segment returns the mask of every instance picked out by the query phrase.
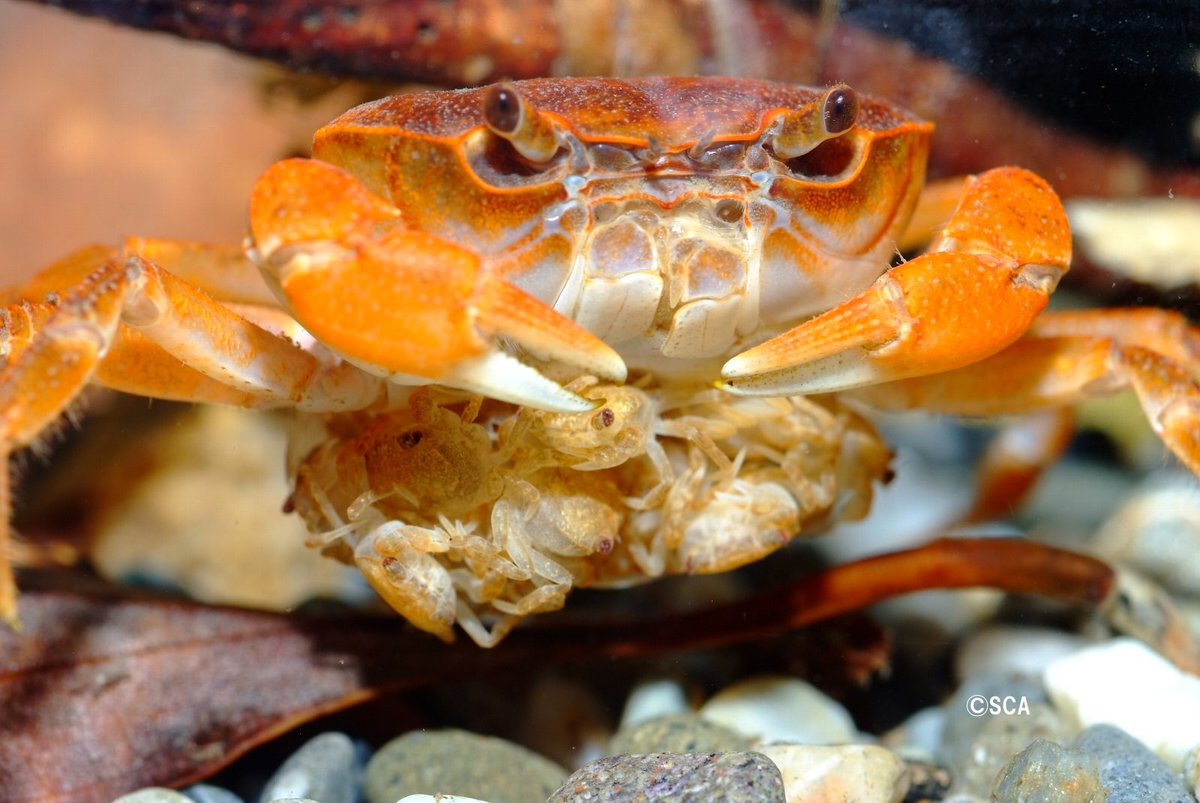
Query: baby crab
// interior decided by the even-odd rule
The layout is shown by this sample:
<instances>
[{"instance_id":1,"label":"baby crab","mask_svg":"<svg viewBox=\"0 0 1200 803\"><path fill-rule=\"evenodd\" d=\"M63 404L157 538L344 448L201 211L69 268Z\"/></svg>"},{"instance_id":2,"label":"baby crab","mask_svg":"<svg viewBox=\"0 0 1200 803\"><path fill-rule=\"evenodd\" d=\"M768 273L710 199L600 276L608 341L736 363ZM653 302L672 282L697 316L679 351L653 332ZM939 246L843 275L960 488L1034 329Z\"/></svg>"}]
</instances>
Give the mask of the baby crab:
<instances>
[{"instance_id":1,"label":"baby crab","mask_svg":"<svg viewBox=\"0 0 1200 803\"><path fill-rule=\"evenodd\" d=\"M981 416L1031 412L1131 385L1163 441L1194 471L1200 470L1199 334L1176 316L1156 310L1041 313L1070 259L1070 233L1061 206L1046 182L1019 168L1001 168L972 179L923 256L888 267L921 195L931 125L842 85L821 90L729 78L587 79L549 79L388 98L350 111L316 134L313 159L288 159L268 169L251 193L249 261L228 249L135 240L121 252L90 248L53 266L9 300L0 347L7 363L0 386L4 452L29 444L90 382L150 396L254 407L293 407L305 414L290 462L298 482L292 500L327 551L358 564L383 597L418 626L448 639L457 621L481 644L493 644L524 615L560 606L572 586L627 584L665 572L719 571L760 557L796 535L866 511L871 483L886 473L886 451L870 427L841 402L845 394L879 406ZM0 548L0 614L15 622L15 596L5 550ZM273 295L247 288L259 270Z\"/></svg>"}]
</instances>

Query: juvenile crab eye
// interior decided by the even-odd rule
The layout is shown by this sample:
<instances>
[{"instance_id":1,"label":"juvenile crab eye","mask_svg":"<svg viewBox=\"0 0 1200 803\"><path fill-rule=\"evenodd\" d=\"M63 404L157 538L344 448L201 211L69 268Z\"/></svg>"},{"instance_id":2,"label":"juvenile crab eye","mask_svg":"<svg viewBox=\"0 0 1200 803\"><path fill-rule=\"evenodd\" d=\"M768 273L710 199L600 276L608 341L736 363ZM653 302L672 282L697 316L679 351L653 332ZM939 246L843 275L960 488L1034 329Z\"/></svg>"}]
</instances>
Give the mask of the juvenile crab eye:
<instances>
[{"instance_id":1,"label":"juvenile crab eye","mask_svg":"<svg viewBox=\"0 0 1200 803\"><path fill-rule=\"evenodd\" d=\"M716 204L714 211L715 216L720 220L727 223L736 223L742 221L745 212L745 208L744 204L738 201L730 199L723 199Z\"/></svg>"},{"instance_id":2,"label":"juvenile crab eye","mask_svg":"<svg viewBox=\"0 0 1200 803\"><path fill-rule=\"evenodd\" d=\"M857 96L853 89L846 85L842 84L831 88L826 94L823 106L823 118L825 130L831 135L838 135L852 128L856 120L859 106Z\"/></svg>"}]
</instances>

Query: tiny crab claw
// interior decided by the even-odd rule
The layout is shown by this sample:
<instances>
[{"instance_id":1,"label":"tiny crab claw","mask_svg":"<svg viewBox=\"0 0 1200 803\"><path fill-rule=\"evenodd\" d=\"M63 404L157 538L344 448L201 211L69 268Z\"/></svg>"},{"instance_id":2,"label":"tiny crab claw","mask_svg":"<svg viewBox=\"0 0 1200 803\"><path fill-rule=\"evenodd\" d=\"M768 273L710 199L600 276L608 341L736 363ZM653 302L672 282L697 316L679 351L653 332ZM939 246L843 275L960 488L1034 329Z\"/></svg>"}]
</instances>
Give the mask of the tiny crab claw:
<instances>
[{"instance_id":1,"label":"tiny crab claw","mask_svg":"<svg viewBox=\"0 0 1200 803\"><path fill-rule=\"evenodd\" d=\"M752 395L830 392L955 369L993 355L1019 338L1043 309L1070 261L1070 235L1064 211L1056 195L1042 179L1019 168L999 168L978 176L968 187L957 209L927 254L891 269L860 295L770 340L733 357L722 368L723 387L737 394Z\"/></svg>"},{"instance_id":2,"label":"tiny crab claw","mask_svg":"<svg viewBox=\"0 0 1200 803\"><path fill-rule=\"evenodd\" d=\"M501 83L488 88L484 93L481 104L482 115L487 126L494 134L508 141L521 156L534 163L548 162L558 151L561 143L554 124L538 111L511 83Z\"/></svg>"},{"instance_id":3,"label":"tiny crab claw","mask_svg":"<svg viewBox=\"0 0 1200 803\"><path fill-rule=\"evenodd\" d=\"M313 160L291 159L273 165L257 183L250 204L252 251L269 283L301 326L346 360L367 371L403 384L442 383L515 403L561 412L592 410L596 403L574 394L499 348L501 338L539 359L558 361L586 373L624 381L625 363L607 344L523 291L495 277L477 254L432 235L403 228L397 210L340 168Z\"/></svg>"},{"instance_id":4,"label":"tiny crab claw","mask_svg":"<svg viewBox=\"0 0 1200 803\"><path fill-rule=\"evenodd\" d=\"M857 118L859 106L857 96L853 89L843 83L830 88L814 101L799 108L783 111L765 141L777 158L788 160L808 153L827 140L843 135L853 127Z\"/></svg>"}]
</instances>

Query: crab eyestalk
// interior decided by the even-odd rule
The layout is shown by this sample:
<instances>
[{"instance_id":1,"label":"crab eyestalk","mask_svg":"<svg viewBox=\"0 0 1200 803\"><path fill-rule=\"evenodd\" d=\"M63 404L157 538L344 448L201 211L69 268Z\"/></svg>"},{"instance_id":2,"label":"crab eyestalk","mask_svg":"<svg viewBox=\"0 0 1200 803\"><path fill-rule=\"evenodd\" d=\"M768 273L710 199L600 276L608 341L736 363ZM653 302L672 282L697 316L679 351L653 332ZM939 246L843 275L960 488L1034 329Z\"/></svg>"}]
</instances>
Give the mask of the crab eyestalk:
<instances>
[{"instance_id":1,"label":"crab eyestalk","mask_svg":"<svg viewBox=\"0 0 1200 803\"><path fill-rule=\"evenodd\" d=\"M560 143L558 133L552 122L539 112L511 83L501 83L489 88L482 98L481 108L485 124L496 135L508 141L523 158L535 163L546 163L558 152Z\"/></svg>"},{"instance_id":2,"label":"crab eyestalk","mask_svg":"<svg viewBox=\"0 0 1200 803\"><path fill-rule=\"evenodd\" d=\"M830 88L816 101L800 108L783 112L773 132L767 136L766 142L779 159L791 159L807 154L823 142L846 133L855 125L859 107L857 96L852 88L844 84L839 84Z\"/></svg>"}]
</instances>

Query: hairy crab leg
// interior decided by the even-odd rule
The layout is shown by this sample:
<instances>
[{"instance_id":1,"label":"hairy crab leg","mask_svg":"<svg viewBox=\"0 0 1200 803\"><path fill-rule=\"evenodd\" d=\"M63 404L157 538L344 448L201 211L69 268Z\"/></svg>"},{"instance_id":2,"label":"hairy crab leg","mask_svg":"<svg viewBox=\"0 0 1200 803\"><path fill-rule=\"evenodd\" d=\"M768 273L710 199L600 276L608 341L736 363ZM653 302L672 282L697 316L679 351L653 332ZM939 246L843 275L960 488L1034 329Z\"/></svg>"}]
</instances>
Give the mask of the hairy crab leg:
<instances>
[{"instance_id":1,"label":"hairy crab leg","mask_svg":"<svg viewBox=\"0 0 1200 803\"><path fill-rule=\"evenodd\" d=\"M129 237L120 249L105 245L89 245L81 248L43 269L23 286L0 292L0 303L17 303L25 300L46 298L51 293L61 294L84 281L94 272L109 262L130 254L138 255L219 301L258 305L278 308L278 302L265 285L258 267L247 257L242 247L171 240Z\"/></svg>"},{"instance_id":2,"label":"hairy crab leg","mask_svg":"<svg viewBox=\"0 0 1200 803\"><path fill-rule=\"evenodd\" d=\"M1171 450L1193 473L1200 475L1200 330L1188 325L1178 314L1156 309L1047 313L1025 338L986 360L940 375L909 379L858 390L855 394L877 407L902 410L918 407L932 412L969 416L1018 414L1071 405L1085 399L1132 387L1153 429ZM993 392L1003 386L1005 394Z\"/></svg>"},{"instance_id":3,"label":"hairy crab leg","mask_svg":"<svg viewBox=\"0 0 1200 803\"><path fill-rule=\"evenodd\" d=\"M994 354L1021 337L1044 306L1070 261L1070 230L1060 201L1044 180L1019 168L997 168L978 177L968 185L960 205L932 245L930 252L890 270L859 296L727 361L722 371L724 388L743 395L782 395L830 392L955 369Z\"/></svg>"},{"instance_id":4,"label":"hairy crab leg","mask_svg":"<svg viewBox=\"0 0 1200 803\"><path fill-rule=\"evenodd\" d=\"M508 401L561 412L582 412L595 406L504 351L496 340L509 339L537 357L559 361L591 374L619 381L625 379L625 362L610 346L571 320L503 280L479 255L433 235L404 228L395 209L343 169L315 160L293 159L274 164L257 183L251 199L251 227L262 268L297 321L339 355L369 372L405 384L440 383Z\"/></svg>"},{"instance_id":5,"label":"hairy crab leg","mask_svg":"<svg viewBox=\"0 0 1200 803\"><path fill-rule=\"evenodd\" d=\"M196 388L200 400L211 400L210 392L221 401L266 406L295 405L320 410L362 409L381 397L380 382L349 366L325 364L287 339L257 326L138 255L126 259L109 261L73 288L55 299L55 304L19 304L6 308L0 338L4 367L0 377L0 454L6 458L14 450L34 443L40 433L66 410L86 384L96 379L110 353L123 378L112 384L154 396L181 398L180 386ZM16 623L15 592L12 582L6 505L0 525L0 619ZM139 331L122 336L122 325ZM196 382L197 371L210 381ZM216 391L214 383L232 392ZM68 271L79 268L71 262Z\"/></svg>"}]
</instances>

